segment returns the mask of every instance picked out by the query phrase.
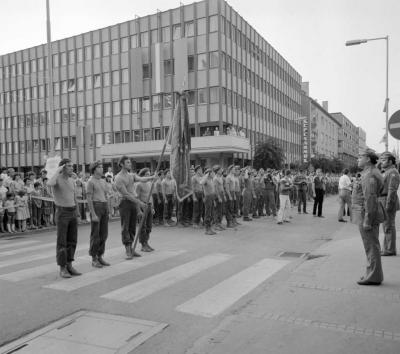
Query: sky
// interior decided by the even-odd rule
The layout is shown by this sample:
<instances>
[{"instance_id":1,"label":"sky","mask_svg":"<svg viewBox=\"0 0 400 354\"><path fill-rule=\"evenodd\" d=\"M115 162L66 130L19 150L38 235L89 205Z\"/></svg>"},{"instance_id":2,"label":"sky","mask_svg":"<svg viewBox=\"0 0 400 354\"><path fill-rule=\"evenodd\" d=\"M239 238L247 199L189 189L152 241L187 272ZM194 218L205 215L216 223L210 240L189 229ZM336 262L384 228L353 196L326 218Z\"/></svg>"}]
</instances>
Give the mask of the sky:
<instances>
[{"instance_id":1,"label":"sky","mask_svg":"<svg viewBox=\"0 0 400 354\"><path fill-rule=\"evenodd\" d=\"M341 112L351 120L355 125L363 128L367 135L367 145L379 152L384 150L384 144L380 143L385 133L385 114L383 110L386 94L386 42L382 40L369 42L358 46L345 47L346 40L389 36L389 117L400 108L400 1L393 0L228 0L229 4L273 46L302 76L302 80L310 82L310 96L320 102L329 101L329 112ZM144 16L179 6L179 1L163 0L150 0L146 1L128 0L50 0L51 11L52 39L56 40L133 19L135 15ZM46 21L45 0L0 0L0 31L3 35L0 44L0 55L38 45L46 42ZM398 141L389 136L389 150L398 149ZM192 2L180 0L184 5Z\"/></svg>"}]
</instances>

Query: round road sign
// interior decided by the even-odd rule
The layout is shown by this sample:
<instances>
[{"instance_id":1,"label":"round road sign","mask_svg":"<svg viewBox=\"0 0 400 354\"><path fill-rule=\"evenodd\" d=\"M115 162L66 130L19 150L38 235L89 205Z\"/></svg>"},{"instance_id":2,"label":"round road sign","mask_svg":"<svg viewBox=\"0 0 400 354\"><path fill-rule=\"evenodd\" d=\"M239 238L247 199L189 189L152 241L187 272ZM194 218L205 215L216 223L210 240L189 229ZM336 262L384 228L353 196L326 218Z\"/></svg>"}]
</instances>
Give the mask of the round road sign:
<instances>
[{"instance_id":1,"label":"round road sign","mask_svg":"<svg viewBox=\"0 0 400 354\"><path fill-rule=\"evenodd\" d=\"M390 133L392 137L398 140L400 140L400 110L399 110L392 114L392 115L389 120L388 124L388 128Z\"/></svg>"}]
</instances>

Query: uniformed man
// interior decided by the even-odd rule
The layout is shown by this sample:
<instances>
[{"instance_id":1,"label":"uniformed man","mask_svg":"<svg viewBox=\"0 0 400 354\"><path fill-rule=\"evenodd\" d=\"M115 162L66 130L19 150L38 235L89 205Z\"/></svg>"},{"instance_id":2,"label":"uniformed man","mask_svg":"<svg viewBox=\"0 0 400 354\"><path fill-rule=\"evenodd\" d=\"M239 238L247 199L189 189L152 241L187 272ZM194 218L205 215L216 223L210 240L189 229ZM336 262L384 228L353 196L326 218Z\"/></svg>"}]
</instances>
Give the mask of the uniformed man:
<instances>
[{"instance_id":1,"label":"uniformed man","mask_svg":"<svg viewBox=\"0 0 400 354\"><path fill-rule=\"evenodd\" d=\"M375 166L379 158L374 151L370 149L365 149L360 155L358 159L358 166L363 169L360 180L356 181L352 193L352 222L358 225L367 258L366 274L357 282L360 285L380 285L383 280L379 239L379 225L384 219L383 209L381 210L378 198L383 186L383 179L379 171Z\"/></svg>"},{"instance_id":2,"label":"uniformed man","mask_svg":"<svg viewBox=\"0 0 400 354\"><path fill-rule=\"evenodd\" d=\"M197 165L194 169L195 173L192 178L193 200L193 228L200 228L201 226L200 221L203 214L204 202L204 196L203 187L200 182L203 176L202 169L201 165Z\"/></svg>"},{"instance_id":3,"label":"uniformed man","mask_svg":"<svg viewBox=\"0 0 400 354\"><path fill-rule=\"evenodd\" d=\"M222 173L223 171L221 166L217 165L212 168L215 174L213 181L214 183L216 196L215 201L214 224L214 228L219 231L222 231L226 229L222 225L223 211L226 200L225 201L224 184Z\"/></svg>"},{"instance_id":4,"label":"uniformed man","mask_svg":"<svg viewBox=\"0 0 400 354\"><path fill-rule=\"evenodd\" d=\"M168 226L174 226L175 224L172 219L173 206L174 200L176 193L176 182L174 178L173 180L171 173L169 169L165 170L165 177L161 183L163 197L164 203L164 213L166 222Z\"/></svg>"},{"instance_id":5,"label":"uniformed man","mask_svg":"<svg viewBox=\"0 0 400 354\"><path fill-rule=\"evenodd\" d=\"M252 218L250 218L249 214L251 211L253 196L253 188L251 178L251 172L249 167L245 167L247 168L242 169L244 181L244 187L242 192L243 204L243 221L252 221Z\"/></svg>"},{"instance_id":6,"label":"uniformed man","mask_svg":"<svg viewBox=\"0 0 400 354\"><path fill-rule=\"evenodd\" d=\"M303 207L303 212L304 214L308 214L306 210L306 205L307 205L306 201L307 197L307 190L308 190L306 177L303 170L300 170L298 174L294 177L293 181L295 185L297 190L298 202L298 213L300 214L302 209L300 208Z\"/></svg>"},{"instance_id":7,"label":"uniformed man","mask_svg":"<svg viewBox=\"0 0 400 354\"><path fill-rule=\"evenodd\" d=\"M264 176L265 194L265 207L266 213L269 217L270 216L272 212L273 217L276 217L277 214L275 200L275 193L276 185L273 179L272 174L270 169L268 169L266 175Z\"/></svg>"},{"instance_id":8,"label":"uniformed man","mask_svg":"<svg viewBox=\"0 0 400 354\"><path fill-rule=\"evenodd\" d=\"M225 179L225 191L227 198L226 212L228 224L227 227L231 228L237 225L235 210L235 202L236 198L235 189L234 166L235 165L230 165L227 169L228 174ZM229 223L229 220L231 220L231 223Z\"/></svg>"},{"instance_id":9,"label":"uniformed man","mask_svg":"<svg viewBox=\"0 0 400 354\"><path fill-rule=\"evenodd\" d=\"M381 166L384 170L383 177L384 181L384 185L380 199L380 200L386 209L387 217L383 224L384 240L381 256L394 256L397 254L396 245L396 230L395 221L396 213L399 209L399 201L397 192L399 187L400 179L400 175L396 168L396 158L389 152L385 152L380 156Z\"/></svg>"},{"instance_id":10,"label":"uniformed man","mask_svg":"<svg viewBox=\"0 0 400 354\"><path fill-rule=\"evenodd\" d=\"M215 235L216 233L212 228L213 211L214 207L214 201L216 196L214 183L213 179L215 175L212 169L208 168L205 172L200 182L203 187L204 191L204 201L205 213L204 222L206 230L205 233L207 235Z\"/></svg>"}]
</instances>

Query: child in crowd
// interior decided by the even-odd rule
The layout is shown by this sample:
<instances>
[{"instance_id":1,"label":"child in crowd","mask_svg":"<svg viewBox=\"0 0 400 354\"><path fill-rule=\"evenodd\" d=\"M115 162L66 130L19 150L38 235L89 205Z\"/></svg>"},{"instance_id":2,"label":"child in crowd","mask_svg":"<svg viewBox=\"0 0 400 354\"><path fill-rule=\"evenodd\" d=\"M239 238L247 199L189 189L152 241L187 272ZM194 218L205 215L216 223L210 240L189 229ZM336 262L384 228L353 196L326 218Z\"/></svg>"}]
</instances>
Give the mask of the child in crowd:
<instances>
[{"instance_id":1,"label":"child in crowd","mask_svg":"<svg viewBox=\"0 0 400 354\"><path fill-rule=\"evenodd\" d=\"M46 227L49 227L53 219L53 205L52 207L53 202L47 200L43 200L43 207L42 209L43 213L43 217L45 224ZM43 178L43 197L46 198L52 198L52 195L47 184L48 178L44 177L46 178Z\"/></svg>"},{"instance_id":2,"label":"child in crowd","mask_svg":"<svg viewBox=\"0 0 400 354\"><path fill-rule=\"evenodd\" d=\"M39 182L35 182L34 185L34 189L31 194L32 202L32 211L33 227L34 229L41 228L42 228L41 222L42 210L42 204L43 200L41 199L42 195L42 190L41 183Z\"/></svg>"},{"instance_id":3,"label":"child in crowd","mask_svg":"<svg viewBox=\"0 0 400 354\"><path fill-rule=\"evenodd\" d=\"M0 231L1 233L5 233L4 226L4 215L5 211L4 207L4 203L3 199L0 198Z\"/></svg>"},{"instance_id":4,"label":"child in crowd","mask_svg":"<svg viewBox=\"0 0 400 354\"><path fill-rule=\"evenodd\" d=\"M21 232L25 232L26 230L26 222L29 217L28 205L28 201L27 196L24 190L20 190L15 197L16 213L17 230Z\"/></svg>"},{"instance_id":5,"label":"child in crowd","mask_svg":"<svg viewBox=\"0 0 400 354\"><path fill-rule=\"evenodd\" d=\"M6 200L4 204L4 208L6 209L7 223L7 231L10 233L15 233L15 216L16 212L15 201L15 196L12 192L7 192L6 196Z\"/></svg>"},{"instance_id":6,"label":"child in crowd","mask_svg":"<svg viewBox=\"0 0 400 354\"><path fill-rule=\"evenodd\" d=\"M32 203L31 194L34 189L33 185L33 181L29 178L26 178L25 181L25 185L26 193L28 204L28 211L29 217L27 220L27 227L28 229L32 229L33 225L32 210Z\"/></svg>"}]
</instances>

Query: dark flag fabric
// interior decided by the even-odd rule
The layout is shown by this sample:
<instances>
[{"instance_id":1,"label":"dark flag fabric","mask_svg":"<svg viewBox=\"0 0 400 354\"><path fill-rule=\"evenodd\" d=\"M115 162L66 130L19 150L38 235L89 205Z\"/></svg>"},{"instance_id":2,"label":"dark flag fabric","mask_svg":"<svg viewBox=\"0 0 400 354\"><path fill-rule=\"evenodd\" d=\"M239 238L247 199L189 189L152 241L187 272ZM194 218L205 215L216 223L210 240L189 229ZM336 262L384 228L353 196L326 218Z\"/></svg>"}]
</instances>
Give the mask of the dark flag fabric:
<instances>
[{"instance_id":1,"label":"dark flag fabric","mask_svg":"<svg viewBox=\"0 0 400 354\"><path fill-rule=\"evenodd\" d=\"M181 201L188 197L192 194L190 167L190 158L191 140L189 124L189 120L186 93L178 94L178 99L173 118L170 144L171 144L170 164L171 176L176 180L178 200Z\"/></svg>"}]
</instances>

